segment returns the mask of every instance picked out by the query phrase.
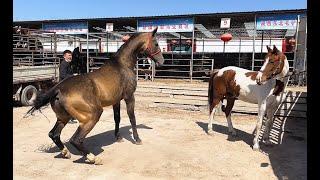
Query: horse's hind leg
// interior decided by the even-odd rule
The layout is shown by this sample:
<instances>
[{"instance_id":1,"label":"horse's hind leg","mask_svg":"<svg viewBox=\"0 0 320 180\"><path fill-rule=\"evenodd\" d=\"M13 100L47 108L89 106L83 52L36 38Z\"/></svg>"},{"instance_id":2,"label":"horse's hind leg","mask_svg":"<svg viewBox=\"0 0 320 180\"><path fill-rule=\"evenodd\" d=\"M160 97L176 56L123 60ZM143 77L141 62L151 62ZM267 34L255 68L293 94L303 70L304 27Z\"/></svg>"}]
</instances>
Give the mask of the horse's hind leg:
<instances>
[{"instance_id":1,"label":"horse's hind leg","mask_svg":"<svg viewBox=\"0 0 320 180\"><path fill-rule=\"evenodd\" d=\"M64 146L60 139L60 135L62 130L65 126L67 121L62 121L58 118L56 123L52 129L48 134L49 136L58 147L61 151L62 154L64 158L71 158L71 155L67 148Z\"/></svg>"},{"instance_id":2,"label":"horse's hind leg","mask_svg":"<svg viewBox=\"0 0 320 180\"><path fill-rule=\"evenodd\" d=\"M125 100L127 108L127 113L129 117L132 128L133 134L133 136L135 140L137 145L143 144L142 143L142 142L140 138L139 137L136 126L136 120L134 112L135 100L134 96L132 95L130 98L126 99Z\"/></svg>"},{"instance_id":3,"label":"horse's hind leg","mask_svg":"<svg viewBox=\"0 0 320 180\"><path fill-rule=\"evenodd\" d=\"M215 98L214 98L212 102L213 103L209 105L210 107L209 106L209 111L210 115L208 125L208 129L207 133L210 135L213 135L212 125L214 117L214 115L216 110L216 106L219 104L220 100L221 99Z\"/></svg>"},{"instance_id":4,"label":"horse's hind leg","mask_svg":"<svg viewBox=\"0 0 320 180\"><path fill-rule=\"evenodd\" d=\"M114 105L113 106L114 117L115 125L115 137L117 142L119 142L123 141L119 131L120 117L120 102Z\"/></svg>"},{"instance_id":5,"label":"horse's hind leg","mask_svg":"<svg viewBox=\"0 0 320 180\"><path fill-rule=\"evenodd\" d=\"M97 157L91 153L90 153L88 149L83 146L83 142L86 136L93 128L98 121L103 111L102 107L97 110L94 111L96 112L91 112L91 114L88 114L85 118L81 119L79 117L79 121L81 122L78 128L74 134L71 138L70 143L83 154L88 159L85 159L91 163L97 164L101 164L102 162L102 160Z\"/></svg>"},{"instance_id":6,"label":"horse's hind leg","mask_svg":"<svg viewBox=\"0 0 320 180\"><path fill-rule=\"evenodd\" d=\"M228 98L227 101L227 105L225 109L225 114L227 119L228 127L228 132L232 134L234 136L236 136L236 132L233 127L231 119L231 111L234 105L235 99L233 98Z\"/></svg>"}]
</instances>

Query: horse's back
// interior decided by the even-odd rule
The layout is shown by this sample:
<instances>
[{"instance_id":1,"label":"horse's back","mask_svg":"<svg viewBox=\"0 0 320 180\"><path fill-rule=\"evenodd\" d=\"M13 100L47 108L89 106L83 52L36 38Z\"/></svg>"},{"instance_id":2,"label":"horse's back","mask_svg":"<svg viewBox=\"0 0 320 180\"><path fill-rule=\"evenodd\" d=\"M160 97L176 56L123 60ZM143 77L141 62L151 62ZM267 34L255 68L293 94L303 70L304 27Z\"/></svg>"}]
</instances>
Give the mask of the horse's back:
<instances>
[{"instance_id":1,"label":"horse's back","mask_svg":"<svg viewBox=\"0 0 320 180\"><path fill-rule=\"evenodd\" d=\"M234 76L232 80L235 84L235 86L240 86L239 95L236 99L242 100L246 102L258 104L259 89L262 89L257 84L254 78L252 78L250 73L252 73L252 71L247 69L242 68L233 66L228 66L219 70L216 76L222 77L226 71L227 73L228 71L233 72Z\"/></svg>"}]
</instances>

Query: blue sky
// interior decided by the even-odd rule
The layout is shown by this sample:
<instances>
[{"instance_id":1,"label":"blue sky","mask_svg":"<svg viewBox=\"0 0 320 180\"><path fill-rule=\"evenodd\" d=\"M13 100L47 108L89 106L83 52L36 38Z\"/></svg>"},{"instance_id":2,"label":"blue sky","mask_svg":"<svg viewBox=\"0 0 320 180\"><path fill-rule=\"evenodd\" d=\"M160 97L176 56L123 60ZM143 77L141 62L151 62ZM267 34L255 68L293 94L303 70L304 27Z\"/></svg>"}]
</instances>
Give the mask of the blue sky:
<instances>
[{"instance_id":1,"label":"blue sky","mask_svg":"<svg viewBox=\"0 0 320 180\"><path fill-rule=\"evenodd\" d=\"M300 9L307 9L307 0L13 0L13 21L30 20L68 19L90 18L101 17L116 17L139 16L173 15L182 14L208 13L225 12L259 11L266 10Z\"/></svg>"}]
</instances>

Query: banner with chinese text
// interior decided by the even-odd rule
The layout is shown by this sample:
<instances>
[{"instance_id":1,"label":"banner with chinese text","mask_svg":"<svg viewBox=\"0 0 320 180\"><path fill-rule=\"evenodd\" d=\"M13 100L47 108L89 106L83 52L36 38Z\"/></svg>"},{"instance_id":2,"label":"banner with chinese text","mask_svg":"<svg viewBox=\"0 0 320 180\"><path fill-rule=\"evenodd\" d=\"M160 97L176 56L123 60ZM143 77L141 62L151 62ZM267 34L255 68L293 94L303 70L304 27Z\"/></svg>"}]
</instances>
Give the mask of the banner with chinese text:
<instances>
[{"instance_id":1,"label":"banner with chinese text","mask_svg":"<svg viewBox=\"0 0 320 180\"><path fill-rule=\"evenodd\" d=\"M43 30L52 32L56 32L56 34L84 34L88 32L88 29L87 22L76 22L74 23L44 23L42 27Z\"/></svg>"},{"instance_id":2,"label":"banner with chinese text","mask_svg":"<svg viewBox=\"0 0 320 180\"><path fill-rule=\"evenodd\" d=\"M297 23L297 15L279 15L275 16L269 16L257 17L256 22L257 27L255 28L258 30L262 30L281 29L296 29Z\"/></svg>"},{"instance_id":3,"label":"banner with chinese text","mask_svg":"<svg viewBox=\"0 0 320 180\"><path fill-rule=\"evenodd\" d=\"M180 18L178 19L166 19L148 20L138 21L138 28L137 28L139 32L149 32L158 27L157 33L158 32L192 32L194 28L193 19L191 18Z\"/></svg>"}]
</instances>

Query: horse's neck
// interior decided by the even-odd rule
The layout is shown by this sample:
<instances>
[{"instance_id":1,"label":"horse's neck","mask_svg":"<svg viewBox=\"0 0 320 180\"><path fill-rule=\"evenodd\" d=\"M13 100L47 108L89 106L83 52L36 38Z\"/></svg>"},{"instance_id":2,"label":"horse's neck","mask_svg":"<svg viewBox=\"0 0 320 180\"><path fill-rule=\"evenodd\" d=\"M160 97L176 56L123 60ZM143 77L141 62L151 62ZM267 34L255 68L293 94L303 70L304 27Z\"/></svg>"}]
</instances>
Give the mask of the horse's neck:
<instances>
[{"instance_id":1,"label":"horse's neck","mask_svg":"<svg viewBox=\"0 0 320 180\"><path fill-rule=\"evenodd\" d=\"M126 67L133 70L137 60L137 56L140 51L142 50L142 46L143 42L136 37L135 39L129 42L125 46L121 48L115 57L121 66Z\"/></svg>"},{"instance_id":2,"label":"horse's neck","mask_svg":"<svg viewBox=\"0 0 320 180\"><path fill-rule=\"evenodd\" d=\"M284 66L281 73L279 73L279 75L275 78L285 83L285 86L288 81L288 77L286 77L289 73L289 64L287 60L284 61Z\"/></svg>"}]
</instances>

